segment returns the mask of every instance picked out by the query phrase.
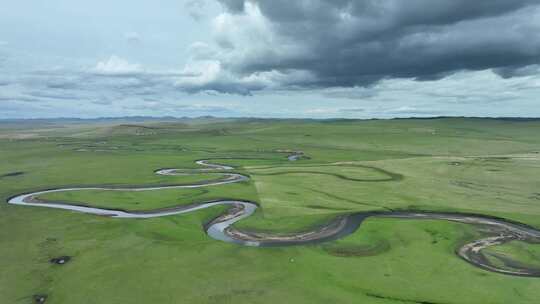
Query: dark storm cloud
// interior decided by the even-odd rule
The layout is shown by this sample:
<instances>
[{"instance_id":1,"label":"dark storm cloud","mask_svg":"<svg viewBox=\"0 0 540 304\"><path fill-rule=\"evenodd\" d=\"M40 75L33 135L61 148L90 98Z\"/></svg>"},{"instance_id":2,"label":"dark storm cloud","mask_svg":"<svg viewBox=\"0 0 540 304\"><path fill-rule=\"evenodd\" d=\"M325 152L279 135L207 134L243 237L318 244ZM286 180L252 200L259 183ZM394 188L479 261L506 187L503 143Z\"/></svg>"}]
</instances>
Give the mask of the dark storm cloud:
<instances>
[{"instance_id":1,"label":"dark storm cloud","mask_svg":"<svg viewBox=\"0 0 540 304\"><path fill-rule=\"evenodd\" d=\"M514 66L499 68L500 69L495 69L495 72L499 75L504 78L510 78L518 76L527 76L536 75L540 74L540 65L538 64L534 64L536 65L532 65L520 67L514 67Z\"/></svg>"},{"instance_id":2,"label":"dark storm cloud","mask_svg":"<svg viewBox=\"0 0 540 304\"><path fill-rule=\"evenodd\" d=\"M244 9L244 0L218 0L218 2L222 3L226 8L232 12L237 13L242 12Z\"/></svg>"},{"instance_id":3,"label":"dark storm cloud","mask_svg":"<svg viewBox=\"0 0 540 304\"><path fill-rule=\"evenodd\" d=\"M309 72L312 77L292 80L282 79L279 85L312 88L367 86L387 78L413 78L417 80L434 80L446 77L458 71L494 69L506 77L512 77L516 71L540 62L540 3L536 0L361 0L307 0L301 1L279 0L218 0L227 7L232 20L237 19L237 28L243 27L245 22L253 21L254 10L261 13L266 32L257 32L242 38L230 38L229 33L235 30L230 22L220 30L218 41L226 41L229 47L217 55L223 69L242 77L263 72L277 71L285 73L292 70ZM220 87L218 91L243 91L232 86ZM261 46L261 41L272 41L273 45ZM252 19L239 19L251 14Z\"/></svg>"},{"instance_id":4,"label":"dark storm cloud","mask_svg":"<svg viewBox=\"0 0 540 304\"><path fill-rule=\"evenodd\" d=\"M316 24L327 23L334 23L339 20L342 13L347 13L354 17L366 19L376 18L381 20L373 27L379 27L386 24L397 26L447 24L470 19L500 15L533 4L538 4L536 0L478 0L474 1L466 0L337 0L317 0L301 1L275 0L271 1L249 0L249 2L257 3L263 14L273 20L283 22L303 22L313 19ZM236 4L229 7L243 8L243 6Z\"/></svg>"}]
</instances>

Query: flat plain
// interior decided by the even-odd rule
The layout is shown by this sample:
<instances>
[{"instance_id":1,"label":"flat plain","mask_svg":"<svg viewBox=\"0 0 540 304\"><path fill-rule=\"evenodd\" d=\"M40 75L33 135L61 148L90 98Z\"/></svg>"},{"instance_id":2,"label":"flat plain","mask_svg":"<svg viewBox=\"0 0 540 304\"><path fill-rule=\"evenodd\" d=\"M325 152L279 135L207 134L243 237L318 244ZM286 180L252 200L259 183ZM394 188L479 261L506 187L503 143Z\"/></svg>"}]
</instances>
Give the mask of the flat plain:
<instances>
[{"instance_id":1,"label":"flat plain","mask_svg":"<svg viewBox=\"0 0 540 304\"><path fill-rule=\"evenodd\" d=\"M46 303L273 303L422 303L426 304L537 303L540 296L540 278L514 276L491 272L471 265L455 254L458 247L487 233L481 226L438 220L418 220L387 218L370 218L354 233L342 239L313 245L269 248L247 247L214 240L205 233L203 226L224 211L225 207L219 206L186 214L148 219L118 219L47 208L9 205L5 202L14 195L47 189L68 187L190 184L215 178L210 172L196 175L160 176L153 173L160 168L200 169L194 161L204 159L234 167L233 171L250 177L246 182L193 189L171 189L145 192L88 190L45 194L43 199L104 208L143 211L224 199L233 199L257 202L260 206L254 215L237 223L238 229L284 234L308 230L345 214L369 211L409 211L456 212L497 217L540 228L540 120L441 118L436 119L358 120L323 120L193 119L162 121L60 121L2 122L0 128L0 303L32 303L36 296L46 296ZM540 269L540 244L516 241L486 249L485 255L495 264L510 259ZM62 266L49 261L61 256L70 256L70 261ZM286 156L301 152L304 157L291 161Z\"/></svg>"}]
</instances>

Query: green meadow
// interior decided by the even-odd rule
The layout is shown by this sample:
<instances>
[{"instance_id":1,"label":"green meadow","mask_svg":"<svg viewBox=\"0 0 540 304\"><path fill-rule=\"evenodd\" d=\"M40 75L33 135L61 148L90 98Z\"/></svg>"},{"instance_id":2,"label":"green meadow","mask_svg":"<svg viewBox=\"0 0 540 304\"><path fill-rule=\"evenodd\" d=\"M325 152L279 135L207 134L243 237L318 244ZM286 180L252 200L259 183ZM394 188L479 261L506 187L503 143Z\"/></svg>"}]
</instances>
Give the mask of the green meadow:
<instances>
[{"instance_id":1,"label":"green meadow","mask_svg":"<svg viewBox=\"0 0 540 304\"><path fill-rule=\"evenodd\" d=\"M540 298L540 279L510 276L486 271L467 263L454 253L459 246L484 234L481 227L443 221L370 218L355 233L343 239L318 245L276 248L243 247L214 240L205 234L202 226L223 212L225 207L219 206L187 214L150 219L116 219L47 208L7 205L8 198L17 194L62 187L190 184L220 177L211 173L161 177L153 172L161 168L200 169L195 160L208 159L235 167L233 171L251 177L247 182L201 188L135 192L84 190L86 191L49 193L41 198L56 201L127 210L149 210L222 199L252 200L261 206L254 215L236 224L239 228L278 233L302 231L329 221L340 215L363 211L415 210L475 213L500 217L540 228L540 120L515 120L443 118L439 119L361 120L323 120L196 119L130 122L42 121L0 124L0 303L33 303L33 295L47 295L46 304L181 303L263 303L469 304L538 303ZM516 241L488 249L487 256L512 258L540 268L540 245ZM301 151L308 157L297 161L288 161L286 151ZM52 265L49 260L59 256L71 256L72 260L64 265Z\"/></svg>"}]
</instances>

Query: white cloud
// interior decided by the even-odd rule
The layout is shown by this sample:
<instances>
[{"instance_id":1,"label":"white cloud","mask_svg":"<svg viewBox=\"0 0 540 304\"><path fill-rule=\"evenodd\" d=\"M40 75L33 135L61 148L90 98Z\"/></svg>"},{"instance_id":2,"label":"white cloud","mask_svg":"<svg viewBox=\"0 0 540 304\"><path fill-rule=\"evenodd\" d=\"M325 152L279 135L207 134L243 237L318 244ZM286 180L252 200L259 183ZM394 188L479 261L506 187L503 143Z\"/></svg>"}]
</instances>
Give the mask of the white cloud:
<instances>
[{"instance_id":1,"label":"white cloud","mask_svg":"<svg viewBox=\"0 0 540 304\"><path fill-rule=\"evenodd\" d=\"M181 74L186 75L179 78L175 85L179 88L189 93L204 92L211 93L215 92L224 93L233 93L243 95L249 95L252 90L260 90L272 84L268 74L261 73L257 75L250 75L246 77L240 77L223 68L221 62L214 60L197 60L187 64Z\"/></svg>"},{"instance_id":2,"label":"white cloud","mask_svg":"<svg viewBox=\"0 0 540 304\"><path fill-rule=\"evenodd\" d=\"M217 50L208 44L208 43L198 41L193 43L188 47L188 52L191 56L191 61L198 60L209 60L213 58L217 55L216 51Z\"/></svg>"},{"instance_id":3,"label":"white cloud","mask_svg":"<svg viewBox=\"0 0 540 304\"><path fill-rule=\"evenodd\" d=\"M310 114L316 114L314 115L324 114L328 115L330 114L334 114L339 112L339 109L337 108L314 108L310 109L306 109L305 113Z\"/></svg>"},{"instance_id":4,"label":"white cloud","mask_svg":"<svg viewBox=\"0 0 540 304\"><path fill-rule=\"evenodd\" d=\"M124 59L114 55L113 55L106 60L98 62L96 66L92 70L93 73L104 75L123 75L134 74L144 72L140 64L133 64Z\"/></svg>"}]
</instances>

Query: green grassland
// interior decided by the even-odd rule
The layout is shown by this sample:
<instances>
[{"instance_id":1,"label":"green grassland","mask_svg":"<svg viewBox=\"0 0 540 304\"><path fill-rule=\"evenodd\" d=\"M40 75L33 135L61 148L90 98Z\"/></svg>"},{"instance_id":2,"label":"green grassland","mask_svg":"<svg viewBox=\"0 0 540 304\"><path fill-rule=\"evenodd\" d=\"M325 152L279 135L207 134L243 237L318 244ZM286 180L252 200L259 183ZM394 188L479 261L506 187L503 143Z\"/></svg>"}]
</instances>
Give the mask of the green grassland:
<instances>
[{"instance_id":1,"label":"green grassland","mask_svg":"<svg viewBox=\"0 0 540 304\"><path fill-rule=\"evenodd\" d=\"M540 227L540 121L447 118L443 119L372 121L331 120L326 121L233 119L216 119L137 123L50 122L0 125L0 198L2 202L19 193L60 187L102 185L110 186L183 184L218 178L215 174L159 176L153 173L158 168L200 168L194 160L207 159L236 167L232 171L251 176L247 182L202 188L135 192L93 190L46 194L43 198L102 207L132 210L149 210L223 198L250 200L261 204L255 215L238 223L237 227L282 233L307 229L345 213L376 210L408 210L455 211L498 216ZM205 235L202 226L223 211L225 207L216 207L187 214L145 220L115 219L45 208L13 206L0 203L0 303L32 303L33 294L48 294L47 304L78 303L287 303L428 303L432 304L537 303L540 296L540 279L515 277L493 273L472 266L454 254L458 246L481 235L483 230L452 222L374 218L367 220L356 233L341 240L312 246L277 248L248 248L216 241ZM513 242L488 249L491 257L504 256L513 257L528 265L540 265L540 244ZM311 158L293 162L287 161L285 150L302 151ZM62 255L72 256L74 260L63 266L49 264L48 259Z\"/></svg>"}]
</instances>

